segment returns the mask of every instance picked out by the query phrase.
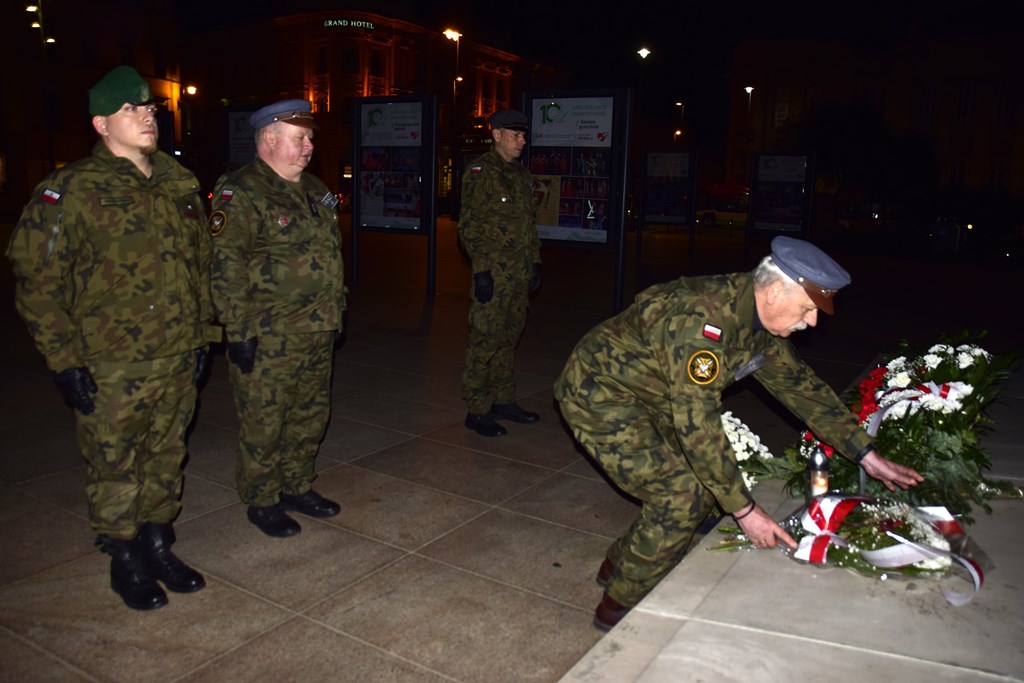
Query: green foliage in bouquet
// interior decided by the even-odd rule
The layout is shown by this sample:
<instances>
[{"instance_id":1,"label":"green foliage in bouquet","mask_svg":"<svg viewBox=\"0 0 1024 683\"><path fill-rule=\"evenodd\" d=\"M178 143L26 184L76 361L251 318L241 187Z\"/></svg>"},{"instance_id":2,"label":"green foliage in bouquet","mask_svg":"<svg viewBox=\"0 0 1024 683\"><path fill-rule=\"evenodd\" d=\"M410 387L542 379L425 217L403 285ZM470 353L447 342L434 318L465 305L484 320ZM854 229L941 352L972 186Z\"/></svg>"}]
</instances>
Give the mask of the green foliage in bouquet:
<instances>
[{"instance_id":1,"label":"green foliage in bouquet","mask_svg":"<svg viewBox=\"0 0 1024 683\"><path fill-rule=\"evenodd\" d=\"M870 371L846 399L864 427L874 435L877 450L887 458L918 470L926 481L905 491L889 492L880 482L864 476L864 494L901 500L913 506L940 505L969 522L972 503L991 513L987 500L1006 496L1019 497L1021 492L1008 482L988 480L983 473L992 466L979 438L993 424L984 411L997 396L1017 355L994 357L976 344L968 343L969 335L966 331L955 339L944 340L922 353L913 354L905 343L883 364ZM805 487L804 472L809 454L817 441L806 431L798 443L785 449L782 457L770 463L757 463L768 475L784 479L790 495L801 495ZM830 489L847 493L860 492L861 468L845 458L830 458Z\"/></svg>"}]
</instances>

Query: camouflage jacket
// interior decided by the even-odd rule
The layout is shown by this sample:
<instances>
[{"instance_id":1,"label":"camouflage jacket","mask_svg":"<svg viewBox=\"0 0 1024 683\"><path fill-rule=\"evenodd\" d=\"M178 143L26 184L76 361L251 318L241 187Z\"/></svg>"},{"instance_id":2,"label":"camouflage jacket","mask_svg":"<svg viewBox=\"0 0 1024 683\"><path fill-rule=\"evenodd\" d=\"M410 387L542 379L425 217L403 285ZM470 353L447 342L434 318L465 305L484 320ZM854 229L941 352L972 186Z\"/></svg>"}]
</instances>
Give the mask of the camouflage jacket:
<instances>
[{"instance_id":1,"label":"camouflage jacket","mask_svg":"<svg viewBox=\"0 0 1024 683\"><path fill-rule=\"evenodd\" d=\"M303 173L298 183L284 181L267 163L257 160L219 179L214 194L210 225L214 245L213 296L218 319L225 327L229 343L269 333L282 334L341 330L345 299L344 275L340 233L335 209L337 200L324 183L311 174Z\"/></svg>"},{"instance_id":2,"label":"camouflage jacket","mask_svg":"<svg viewBox=\"0 0 1024 683\"><path fill-rule=\"evenodd\" d=\"M196 176L161 151L153 154L153 175L147 179L130 160L114 156L101 141L96 143L91 156L70 164L50 175L36 188L13 233L8 249L17 281L16 304L50 369L57 371L86 364L90 360L129 362L168 357L199 347L220 337L214 325L210 292L211 247Z\"/></svg>"},{"instance_id":3,"label":"camouflage jacket","mask_svg":"<svg viewBox=\"0 0 1024 683\"><path fill-rule=\"evenodd\" d=\"M675 433L685 461L728 513L740 509L750 500L721 422L723 389L748 374L755 378L819 437L850 458L869 445L870 439L838 396L797 355L790 342L755 326L756 317L752 274L746 273L680 279L643 290L629 308L594 328L577 345L555 385L555 398L573 400L588 406L597 418L643 410L652 418L662 434Z\"/></svg>"},{"instance_id":4,"label":"camouflage jacket","mask_svg":"<svg viewBox=\"0 0 1024 683\"><path fill-rule=\"evenodd\" d=\"M469 256L473 273L495 270L521 269L527 278L534 263L540 263L540 243L535 224L536 203L533 191L533 180L529 171L518 161L505 162L492 147L489 151L472 161L464 172L461 202L461 215L458 226L459 237Z\"/></svg>"}]
</instances>

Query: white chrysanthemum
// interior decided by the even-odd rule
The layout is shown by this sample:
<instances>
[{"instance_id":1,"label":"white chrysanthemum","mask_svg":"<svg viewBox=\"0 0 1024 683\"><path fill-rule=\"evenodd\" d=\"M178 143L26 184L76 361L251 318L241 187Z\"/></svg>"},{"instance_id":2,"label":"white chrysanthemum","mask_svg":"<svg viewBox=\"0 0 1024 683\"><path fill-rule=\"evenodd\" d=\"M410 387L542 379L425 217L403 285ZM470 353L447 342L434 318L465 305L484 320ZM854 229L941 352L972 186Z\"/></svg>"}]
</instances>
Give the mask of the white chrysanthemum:
<instances>
[{"instance_id":1,"label":"white chrysanthemum","mask_svg":"<svg viewBox=\"0 0 1024 683\"><path fill-rule=\"evenodd\" d=\"M943 362L943 358L933 353L929 353L922 357L922 361L926 368L930 370L934 370L937 367Z\"/></svg>"},{"instance_id":2,"label":"white chrysanthemum","mask_svg":"<svg viewBox=\"0 0 1024 683\"><path fill-rule=\"evenodd\" d=\"M976 345L969 344L965 344L960 346L955 350L959 353L967 353L973 356L980 356L990 360L991 355L984 349Z\"/></svg>"},{"instance_id":3,"label":"white chrysanthemum","mask_svg":"<svg viewBox=\"0 0 1024 683\"><path fill-rule=\"evenodd\" d=\"M921 409L948 414L955 412L959 412L962 408L962 403L951 395L944 398L940 396L932 394L923 394L919 401Z\"/></svg>"},{"instance_id":4,"label":"white chrysanthemum","mask_svg":"<svg viewBox=\"0 0 1024 683\"><path fill-rule=\"evenodd\" d=\"M949 355L953 352L953 348L951 346L944 344L937 344L928 349L928 354L944 354Z\"/></svg>"},{"instance_id":5,"label":"white chrysanthemum","mask_svg":"<svg viewBox=\"0 0 1024 683\"><path fill-rule=\"evenodd\" d=\"M772 458L773 456L757 435L752 432L744 423L733 415L730 410L721 415L723 429L732 447L738 463L755 456L764 459ZM744 471L745 481L747 476Z\"/></svg>"},{"instance_id":6,"label":"white chrysanthemum","mask_svg":"<svg viewBox=\"0 0 1024 683\"><path fill-rule=\"evenodd\" d=\"M975 356L969 353L963 352L958 352L957 357L957 365L959 369L965 369L969 367L974 364L975 360Z\"/></svg>"},{"instance_id":7,"label":"white chrysanthemum","mask_svg":"<svg viewBox=\"0 0 1024 683\"><path fill-rule=\"evenodd\" d=\"M897 373L906 369L907 365L907 360L905 356L898 356L890 361L886 366L888 373Z\"/></svg>"},{"instance_id":8,"label":"white chrysanthemum","mask_svg":"<svg viewBox=\"0 0 1024 683\"><path fill-rule=\"evenodd\" d=\"M910 515L908 519L912 530L911 535L920 543L940 551L949 552L950 548L948 540L931 524L916 515ZM943 570L951 566L951 559L947 556L943 555L918 562L913 566L926 570Z\"/></svg>"}]
</instances>

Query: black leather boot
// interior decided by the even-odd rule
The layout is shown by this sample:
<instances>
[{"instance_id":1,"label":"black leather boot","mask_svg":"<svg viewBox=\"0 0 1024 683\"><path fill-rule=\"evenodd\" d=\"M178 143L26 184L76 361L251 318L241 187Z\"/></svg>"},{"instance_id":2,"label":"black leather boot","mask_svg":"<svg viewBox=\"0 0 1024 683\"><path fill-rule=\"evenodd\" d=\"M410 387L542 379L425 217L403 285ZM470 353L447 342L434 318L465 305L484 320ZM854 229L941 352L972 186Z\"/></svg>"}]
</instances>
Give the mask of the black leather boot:
<instances>
[{"instance_id":1,"label":"black leather boot","mask_svg":"<svg viewBox=\"0 0 1024 683\"><path fill-rule=\"evenodd\" d=\"M490 414L496 419L500 420L504 419L523 424L532 424L538 422L540 418L538 414L524 409L514 401L503 404L492 404Z\"/></svg>"},{"instance_id":2,"label":"black leather boot","mask_svg":"<svg viewBox=\"0 0 1024 683\"><path fill-rule=\"evenodd\" d=\"M494 416L490 413L468 413L464 423L467 428L474 431L483 436L488 437L499 437L507 434L507 430L495 421Z\"/></svg>"},{"instance_id":3,"label":"black leather boot","mask_svg":"<svg viewBox=\"0 0 1024 683\"><path fill-rule=\"evenodd\" d=\"M201 574L187 565L172 553L170 549L176 539L171 523L158 524L150 522L143 525L140 530L139 542L144 551L144 557L147 569L152 577L162 582L168 590L180 593L188 593L197 591L205 587L205 579Z\"/></svg>"},{"instance_id":4,"label":"black leather boot","mask_svg":"<svg viewBox=\"0 0 1024 683\"><path fill-rule=\"evenodd\" d=\"M166 605L168 601L165 592L148 572L142 551L137 538L130 541L100 537L100 543L103 551L111 555L111 587L130 608L138 610L152 610Z\"/></svg>"}]
</instances>

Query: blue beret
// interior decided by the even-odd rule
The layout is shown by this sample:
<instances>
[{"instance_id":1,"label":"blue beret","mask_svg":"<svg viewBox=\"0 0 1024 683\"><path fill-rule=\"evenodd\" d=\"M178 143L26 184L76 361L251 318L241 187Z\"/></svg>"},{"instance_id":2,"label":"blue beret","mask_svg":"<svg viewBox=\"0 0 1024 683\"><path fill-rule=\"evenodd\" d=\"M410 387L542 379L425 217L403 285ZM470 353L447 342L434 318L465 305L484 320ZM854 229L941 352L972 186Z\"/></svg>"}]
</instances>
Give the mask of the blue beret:
<instances>
[{"instance_id":1,"label":"blue beret","mask_svg":"<svg viewBox=\"0 0 1024 683\"><path fill-rule=\"evenodd\" d=\"M287 99L265 106L254 113L250 118L250 123L254 129L258 130L275 122L280 121L307 128L317 129L318 127L311 112L312 107L309 101L301 99Z\"/></svg>"},{"instance_id":2,"label":"blue beret","mask_svg":"<svg viewBox=\"0 0 1024 683\"><path fill-rule=\"evenodd\" d=\"M805 241L784 236L776 236L771 243L771 256L776 266L805 289L812 300L819 308L830 314L834 312L832 299L837 291L851 282L850 274L815 245Z\"/></svg>"},{"instance_id":3,"label":"blue beret","mask_svg":"<svg viewBox=\"0 0 1024 683\"><path fill-rule=\"evenodd\" d=\"M493 129L503 128L525 132L528 130L528 119L524 114L516 110L510 109L502 109L492 114L488 119L490 124Z\"/></svg>"}]
</instances>

